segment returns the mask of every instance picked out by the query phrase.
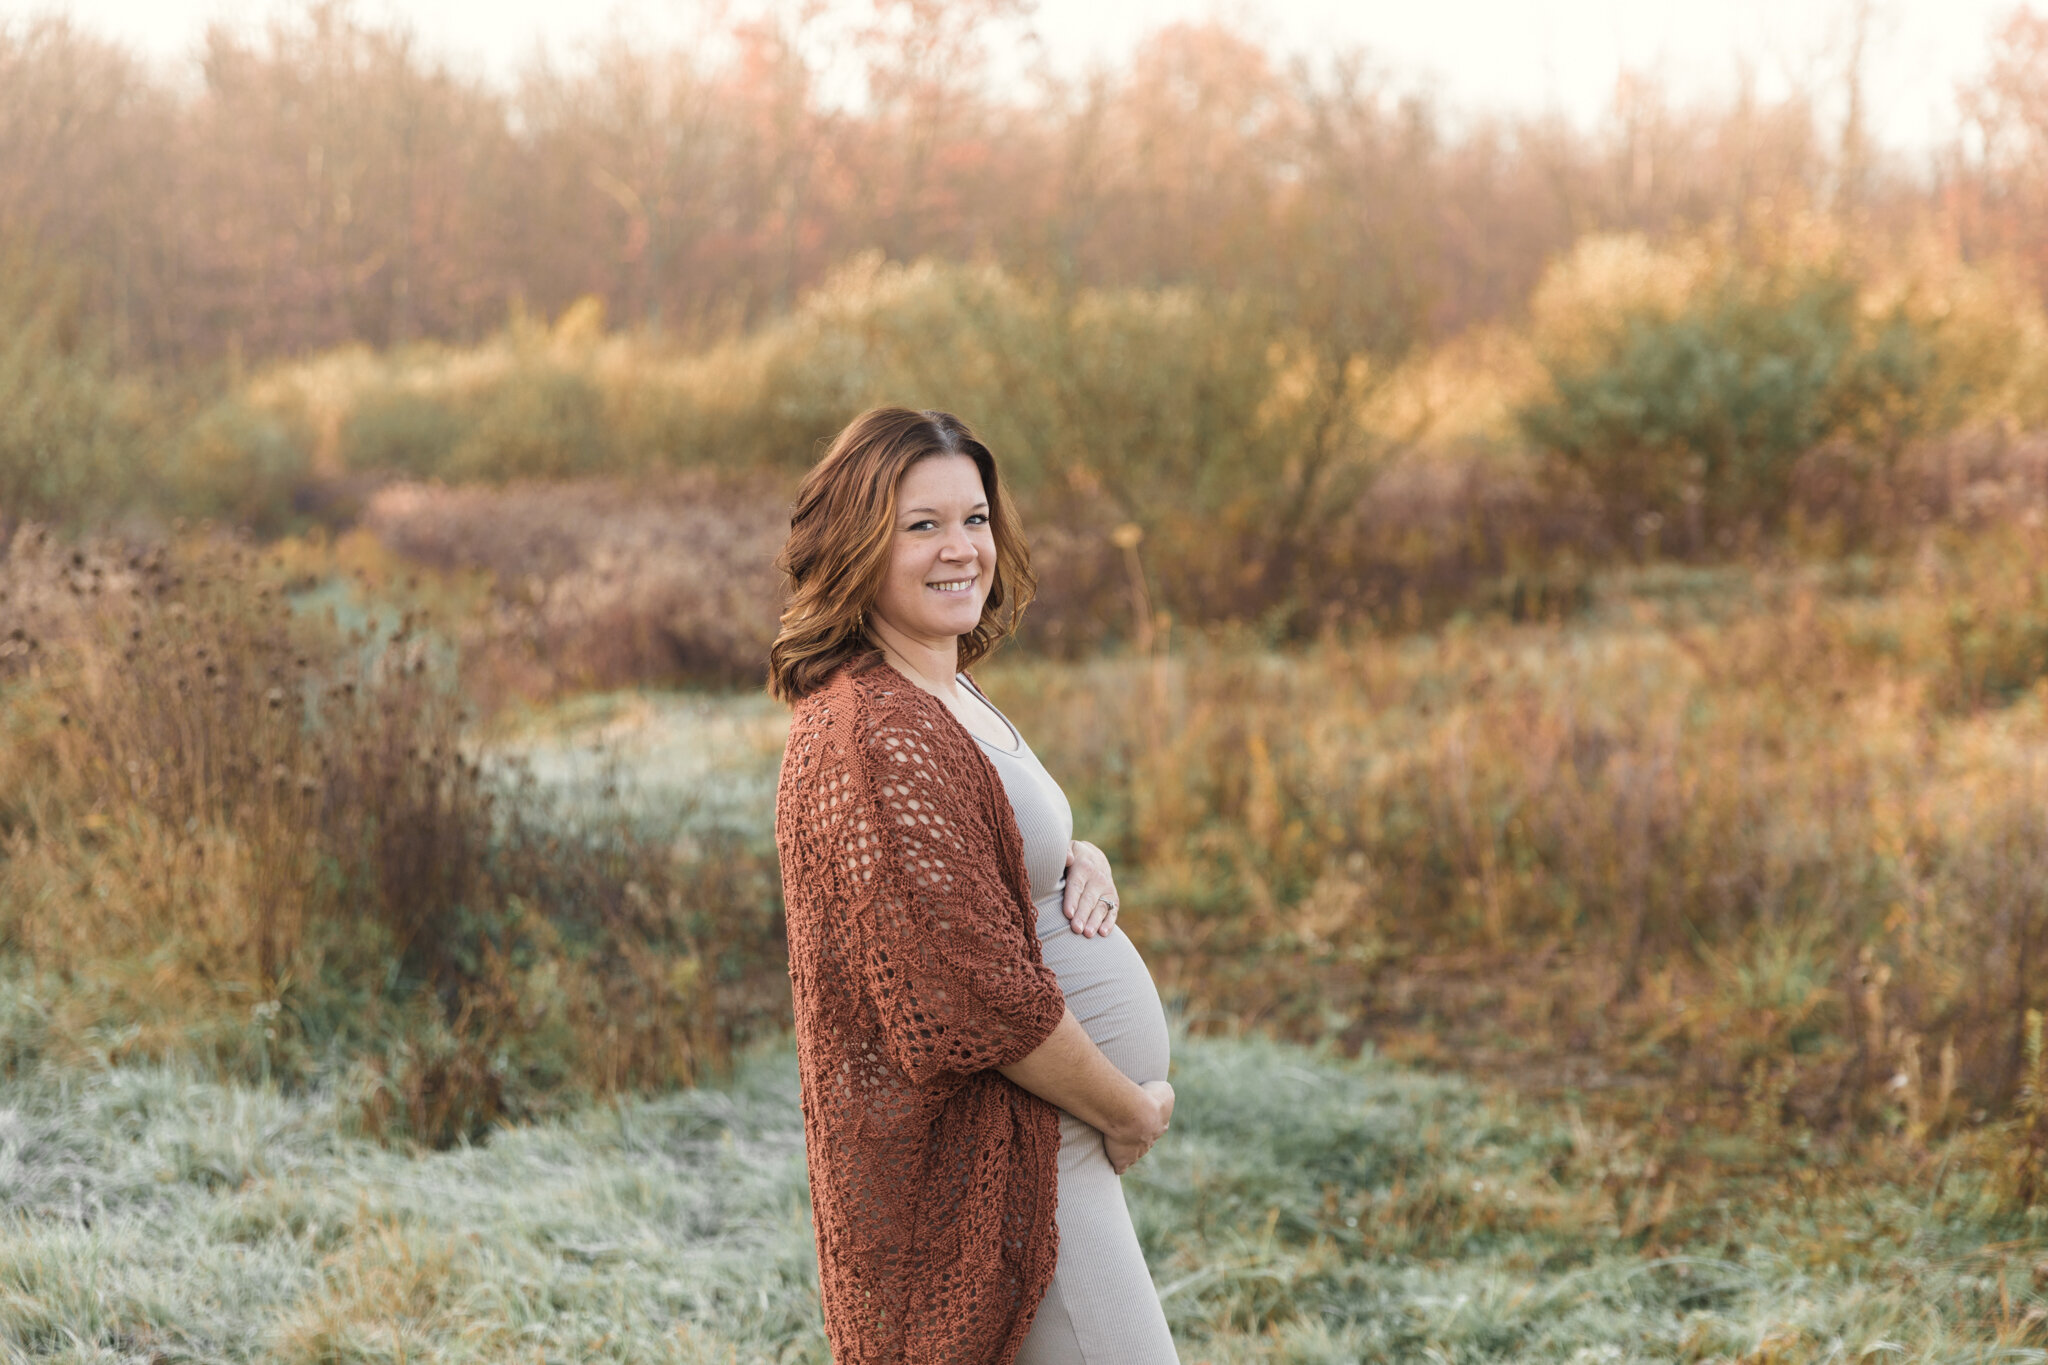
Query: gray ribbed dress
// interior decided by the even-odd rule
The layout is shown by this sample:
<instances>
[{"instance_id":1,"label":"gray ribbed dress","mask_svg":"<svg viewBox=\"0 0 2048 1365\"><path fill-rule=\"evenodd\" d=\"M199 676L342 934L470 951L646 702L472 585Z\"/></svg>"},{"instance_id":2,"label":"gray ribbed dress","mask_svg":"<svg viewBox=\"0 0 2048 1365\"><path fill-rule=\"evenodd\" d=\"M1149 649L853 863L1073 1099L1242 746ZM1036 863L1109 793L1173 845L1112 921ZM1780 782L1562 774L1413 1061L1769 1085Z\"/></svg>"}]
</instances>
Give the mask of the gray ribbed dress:
<instances>
[{"instance_id":1,"label":"gray ribbed dress","mask_svg":"<svg viewBox=\"0 0 2048 1365\"><path fill-rule=\"evenodd\" d=\"M1017 1365L1175 1365L1178 1359L1125 1204L1120 1180L1111 1167L1099 1131L1063 1111L1056 1220L1061 1238L1054 1277L1017 1359ZM1066 858L1072 835L1072 814L1064 793L1004 716L1016 744L1011 750L978 738L1000 775L1019 827L1045 964L1056 973L1070 1009L1107 1058L1138 1082L1168 1079L1169 1043L1165 1018L1155 985L1128 935L1117 931L1090 939L1072 931L1063 910Z\"/></svg>"}]
</instances>

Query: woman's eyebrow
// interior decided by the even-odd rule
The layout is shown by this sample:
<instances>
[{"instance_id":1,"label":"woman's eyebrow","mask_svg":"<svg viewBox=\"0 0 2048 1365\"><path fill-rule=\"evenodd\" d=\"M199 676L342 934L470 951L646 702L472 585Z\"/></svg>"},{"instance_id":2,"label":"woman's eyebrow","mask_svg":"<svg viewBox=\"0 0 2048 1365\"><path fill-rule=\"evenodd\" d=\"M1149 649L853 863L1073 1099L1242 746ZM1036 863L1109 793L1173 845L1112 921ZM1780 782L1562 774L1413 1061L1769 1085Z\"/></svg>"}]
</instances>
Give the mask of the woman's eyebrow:
<instances>
[{"instance_id":1,"label":"woman's eyebrow","mask_svg":"<svg viewBox=\"0 0 2048 1365\"><path fill-rule=\"evenodd\" d=\"M929 507L914 507L903 510L899 515L937 515L941 509ZM977 510L985 510L988 506L986 500L975 504L968 510L971 512Z\"/></svg>"}]
</instances>

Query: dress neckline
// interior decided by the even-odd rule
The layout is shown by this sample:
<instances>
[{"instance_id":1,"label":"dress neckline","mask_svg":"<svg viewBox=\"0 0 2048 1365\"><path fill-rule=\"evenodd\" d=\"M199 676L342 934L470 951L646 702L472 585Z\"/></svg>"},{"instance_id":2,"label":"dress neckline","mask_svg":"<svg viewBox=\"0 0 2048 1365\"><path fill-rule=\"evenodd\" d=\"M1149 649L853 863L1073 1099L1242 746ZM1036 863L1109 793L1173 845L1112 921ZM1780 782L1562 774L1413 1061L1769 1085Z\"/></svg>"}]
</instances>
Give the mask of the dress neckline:
<instances>
[{"instance_id":1,"label":"dress neckline","mask_svg":"<svg viewBox=\"0 0 2048 1365\"><path fill-rule=\"evenodd\" d=\"M913 682L878 651L873 666L885 670L899 679L905 687L915 692L922 692L934 704L939 705L946 717L976 742L987 747L991 752L1013 758L1020 757L1028 751L1021 734L1007 716L994 706L964 672L956 672L956 680L963 683L1000 719L1015 741L1015 747L1007 749L974 733L943 701Z\"/></svg>"},{"instance_id":2,"label":"dress neckline","mask_svg":"<svg viewBox=\"0 0 2048 1365\"><path fill-rule=\"evenodd\" d=\"M995 752L1014 757L1020 757L1026 748L1021 734L1003 712L994 706L964 672L956 673L956 679L965 684L1002 723L1009 730L1014 742L1013 747L1005 748L969 730L971 736Z\"/></svg>"}]
</instances>

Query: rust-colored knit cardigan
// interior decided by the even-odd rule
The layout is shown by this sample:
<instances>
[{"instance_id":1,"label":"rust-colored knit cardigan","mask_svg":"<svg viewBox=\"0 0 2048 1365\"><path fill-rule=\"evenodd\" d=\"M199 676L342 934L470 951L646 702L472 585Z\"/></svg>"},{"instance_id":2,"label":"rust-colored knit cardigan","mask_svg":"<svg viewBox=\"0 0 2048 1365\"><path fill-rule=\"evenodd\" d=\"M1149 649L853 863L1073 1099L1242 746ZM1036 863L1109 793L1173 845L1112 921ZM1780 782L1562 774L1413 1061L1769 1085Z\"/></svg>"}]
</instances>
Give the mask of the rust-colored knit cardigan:
<instances>
[{"instance_id":1,"label":"rust-colored knit cardigan","mask_svg":"<svg viewBox=\"0 0 2048 1365\"><path fill-rule=\"evenodd\" d=\"M779 783L776 828L784 888L807 1149L825 1321L837 1365L1010 1365L1050 1282L1056 1258L1058 1111L991 1069L1022 1060L1058 1026L1066 1006L1055 976L1042 962L1018 829L998 773L942 703L872 657L850 663L796 705Z\"/></svg>"}]
</instances>

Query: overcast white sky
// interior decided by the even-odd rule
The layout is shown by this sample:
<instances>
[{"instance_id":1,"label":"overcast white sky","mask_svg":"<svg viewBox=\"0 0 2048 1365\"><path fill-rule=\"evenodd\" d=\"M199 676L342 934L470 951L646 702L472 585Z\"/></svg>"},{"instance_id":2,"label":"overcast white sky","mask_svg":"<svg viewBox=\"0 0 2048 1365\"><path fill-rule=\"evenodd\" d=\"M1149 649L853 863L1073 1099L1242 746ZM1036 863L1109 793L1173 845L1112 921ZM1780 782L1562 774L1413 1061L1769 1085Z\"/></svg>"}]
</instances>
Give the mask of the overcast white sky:
<instances>
[{"instance_id":1,"label":"overcast white sky","mask_svg":"<svg viewBox=\"0 0 2048 1365\"><path fill-rule=\"evenodd\" d=\"M1852 0L1261 0L1037 0L1037 25L1055 64L1071 69L1121 58L1143 33L1171 21L1219 16L1290 51L1319 51L1334 43L1366 46L1399 74L1438 90L1452 109L1553 109L1588 122L1604 109L1624 68L1664 81L1680 98L1729 89L1745 63L1765 95L1826 79L1839 83L1841 41ZM1868 71L1875 134L1905 152L1942 140L1953 123L1955 84L1981 66L1992 29L2020 0L1874 0L1874 45ZM685 16L700 10L688 0L357 0L364 17L400 16L436 49L473 68L509 75L540 43L560 53L618 23L654 36L687 29ZM208 20L255 24L274 11L274 0L0 0L0 21L57 10L147 53L170 57L188 55Z\"/></svg>"}]
</instances>

